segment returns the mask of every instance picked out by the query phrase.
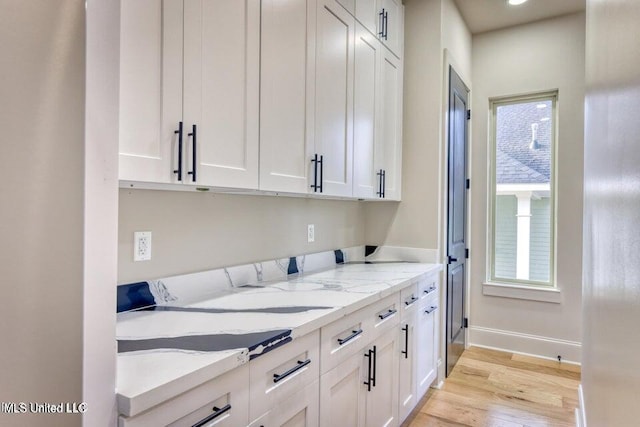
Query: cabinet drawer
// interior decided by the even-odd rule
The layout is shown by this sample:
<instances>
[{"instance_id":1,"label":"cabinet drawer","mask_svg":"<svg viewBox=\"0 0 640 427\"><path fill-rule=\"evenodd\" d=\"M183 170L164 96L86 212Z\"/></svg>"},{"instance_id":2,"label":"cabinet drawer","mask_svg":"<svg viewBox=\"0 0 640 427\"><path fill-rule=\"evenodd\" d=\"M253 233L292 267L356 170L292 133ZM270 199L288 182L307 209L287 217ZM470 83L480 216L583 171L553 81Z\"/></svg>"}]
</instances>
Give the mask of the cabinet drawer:
<instances>
[{"instance_id":1,"label":"cabinet drawer","mask_svg":"<svg viewBox=\"0 0 640 427\"><path fill-rule=\"evenodd\" d=\"M322 374L330 370L363 348L370 339L372 325L370 321L368 323L369 306L357 311L322 328L320 332L320 353L321 359L320 368Z\"/></svg>"},{"instance_id":2,"label":"cabinet drawer","mask_svg":"<svg viewBox=\"0 0 640 427\"><path fill-rule=\"evenodd\" d=\"M176 426L192 426L196 425L221 427L226 426L233 427L248 424L249 402L249 365L244 365L233 370L134 417L119 417L119 427Z\"/></svg>"},{"instance_id":3,"label":"cabinet drawer","mask_svg":"<svg viewBox=\"0 0 640 427\"><path fill-rule=\"evenodd\" d=\"M294 426L317 427L319 420L319 380L317 380L293 395L270 408L271 410L251 423L249 427L271 427Z\"/></svg>"},{"instance_id":4,"label":"cabinet drawer","mask_svg":"<svg viewBox=\"0 0 640 427\"><path fill-rule=\"evenodd\" d=\"M420 307L424 307L428 304L438 300L439 296L439 273L434 273L434 274L421 278L418 282L418 293L420 297Z\"/></svg>"},{"instance_id":5,"label":"cabinet drawer","mask_svg":"<svg viewBox=\"0 0 640 427\"><path fill-rule=\"evenodd\" d=\"M375 339L388 330L399 324L401 311L400 306L400 293L398 292L383 299L367 308L369 310L368 319L373 325L373 335L368 339L370 340Z\"/></svg>"},{"instance_id":6,"label":"cabinet drawer","mask_svg":"<svg viewBox=\"0 0 640 427\"><path fill-rule=\"evenodd\" d=\"M318 379L320 366L319 353L319 331L314 331L281 347L253 360L249 363L250 373L250 407L249 418L253 420L272 409L275 405Z\"/></svg>"},{"instance_id":7,"label":"cabinet drawer","mask_svg":"<svg viewBox=\"0 0 640 427\"><path fill-rule=\"evenodd\" d=\"M415 314L417 307L419 306L420 296L418 293L418 287L416 283L404 289L400 293L401 319L404 319Z\"/></svg>"}]
</instances>

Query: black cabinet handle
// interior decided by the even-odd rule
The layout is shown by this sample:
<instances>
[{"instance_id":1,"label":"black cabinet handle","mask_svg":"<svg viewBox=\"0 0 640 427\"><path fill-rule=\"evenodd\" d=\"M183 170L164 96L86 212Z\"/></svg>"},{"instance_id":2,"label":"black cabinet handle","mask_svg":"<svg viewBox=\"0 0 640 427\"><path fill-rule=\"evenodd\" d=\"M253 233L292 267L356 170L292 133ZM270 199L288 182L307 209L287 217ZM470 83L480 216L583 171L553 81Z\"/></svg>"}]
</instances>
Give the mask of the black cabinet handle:
<instances>
[{"instance_id":1,"label":"black cabinet handle","mask_svg":"<svg viewBox=\"0 0 640 427\"><path fill-rule=\"evenodd\" d=\"M378 318L379 316L380 320L383 320L393 315L398 311L394 309L389 309L386 313L378 315Z\"/></svg>"},{"instance_id":2,"label":"black cabinet handle","mask_svg":"<svg viewBox=\"0 0 640 427\"><path fill-rule=\"evenodd\" d=\"M372 361L373 357L372 354L372 350L368 350L368 352L364 354L364 357L368 358L368 369L367 380L362 384L367 385L367 391L371 392L372 382Z\"/></svg>"},{"instance_id":3,"label":"black cabinet handle","mask_svg":"<svg viewBox=\"0 0 640 427\"><path fill-rule=\"evenodd\" d=\"M318 154L314 154L314 158L310 160L314 165L314 183L310 187L315 191L313 192L318 192L323 193L323 155L318 156ZM318 168L320 168L319 181L318 180Z\"/></svg>"},{"instance_id":4,"label":"black cabinet handle","mask_svg":"<svg viewBox=\"0 0 640 427\"><path fill-rule=\"evenodd\" d=\"M313 192L317 192L318 188L317 182L318 174L318 155L314 153L314 158L311 159L311 161L314 165L314 179L313 184L309 186L315 191Z\"/></svg>"},{"instance_id":5,"label":"black cabinet handle","mask_svg":"<svg viewBox=\"0 0 640 427\"><path fill-rule=\"evenodd\" d=\"M352 340L364 332L362 331L364 330L360 329L358 330L352 331L352 334L344 338L341 338L337 339L339 345L343 345Z\"/></svg>"},{"instance_id":6,"label":"black cabinet handle","mask_svg":"<svg viewBox=\"0 0 640 427\"><path fill-rule=\"evenodd\" d=\"M192 175L192 182L196 182L197 158L196 148L197 144L196 140L197 138L197 127L194 123L192 126L192 132L187 135L192 138L192 171L188 171L188 175Z\"/></svg>"},{"instance_id":7,"label":"black cabinet handle","mask_svg":"<svg viewBox=\"0 0 640 427\"><path fill-rule=\"evenodd\" d=\"M319 189L320 193L323 193L323 155L320 155L320 161L319 159L320 167L320 180Z\"/></svg>"},{"instance_id":8,"label":"black cabinet handle","mask_svg":"<svg viewBox=\"0 0 640 427\"><path fill-rule=\"evenodd\" d=\"M298 361L296 366L292 368L281 374L274 374L273 382L276 383L284 379L289 376L308 365L312 362L308 359L304 361Z\"/></svg>"},{"instance_id":9,"label":"black cabinet handle","mask_svg":"<svg viewBox=\"0 0 640 427\"><path fill-rule=\"evenodd\" d=\"M382 198L386 198L386 170L382 170Z\"/></svg>"},{"instance_id":10,"label":"black cabinet handle","mask_svg":"<svg viewBox=\"0 0 640 427\"><path fill-rule=\"evenodd\" d=\"M428 294L436 290L436 287L434 286L432 286L427 289L423 291L425 292L423 293Z\"/></svg>"},{"instance_id":11,"label":"black cabinet handle","mask_svg":"<svg viewBox=\"0 0 640 427\"><path fill-rule=\"evenodd\" d=\"M416 302L419 298L415 296L412 295L412 296L409 300L405 301L405 305L408 306L409 306Z\"/></svg>"},{"instance_id":12,"label":"black cabinet handle","mask_svg":"<svg viewBox=\"0 0 640 427\"><path fill-rule=\"evenodd\" d=\"M381 199L383 196L383 171L381 168L376 174L378 177L378 190L376 193Z\"/></svg>"},{"instance_id":13,"label":"black cabinet handle","mask_svg":"<svg viewBox=\"0 0 640 427\"><path fill-rule=\"evenodd\" d=\"M385 10L384 8L379 12L380 24L380 31L378 32L378 36L380 37L384 37L384 32L385 20L384 15L385 17Z\"/></svg>"},{"instance_id":14,"label":"black cabinet handle","mask_svg":"<svg viewBox=\"0 0 640 427\"><path fill-rule=\"evenodd\" d=\"M232 405L228 404L223 407L219 408L215 406L211 409L214 411L212 414L205 418L195 424L192 425L192 427L201 427L207 424L211 421L223 414L231 409L231 406Z\"/></svg>"},{"instance_id":15,"label":"black cabinet handle","mask_svg":"<svg viewBox=\"0 0 640 427\"><path fill-rule=\"evenodd\" d=\"M372 352L373 364L373 371L371 379L372 385L374 388L376 385L376 376L377 370L376 366L377 358L377 349L375 345L374 344Z\"/></svg>"},{"instance_id":16,"label":"black cabinet handle","mask_svg":"<svg viewBox=\"0 0 640 427\"><path fill-rule=\"evenodd\" d=\"M383 35L382 37L386 40L387 40L388 34L388 11L384 11L384 9L383 8L384 13L383 20Z\"/></svg>"},{"instance_id":17,"label":"black cabinet handle","mask_svg":"<svg viewBox=\"0 0 640 427\"><path fill-rule=\"evenodd\" d=\"M450 264L454 263L458 261L458 259L454 257L449 255L448 258L448 264Z\"/></svg>"},{"instance_id":18,"label":"black cabinet handle","mask_svg":"<svg viewBox=\"0 0 640 427\"><path fill-rule=\"evenodd\" d=\"M183 149L182 145L183 139L183 122L180 120L178 129L173 132L178 135L178 167L172 172L177 174L177 180L182 182L182 165Z\"/></svg>"},{"instance_id":19,"label":"black cabinet handle","mask_svg":"<svg viewBox=\"0 0 640 427\"><path fill-rule=\"evenodd\" d=\"M436 306L432 306L426 310L425 311L426 314L430 314L435 311L438 307Z\"/></svg>"},{"instance_id":20,"label":"black cabinet handle","mask_svg":"<svg viewBox=\"0 0 640 427\"><path fill-rule=\"evenodd\" d=\"M405 350L401 351L402 352L400 353L405 355L405 359L408 359L408 355L409 327L407 323L402 329L405 333Z\"/></svg>"}]
</instances>

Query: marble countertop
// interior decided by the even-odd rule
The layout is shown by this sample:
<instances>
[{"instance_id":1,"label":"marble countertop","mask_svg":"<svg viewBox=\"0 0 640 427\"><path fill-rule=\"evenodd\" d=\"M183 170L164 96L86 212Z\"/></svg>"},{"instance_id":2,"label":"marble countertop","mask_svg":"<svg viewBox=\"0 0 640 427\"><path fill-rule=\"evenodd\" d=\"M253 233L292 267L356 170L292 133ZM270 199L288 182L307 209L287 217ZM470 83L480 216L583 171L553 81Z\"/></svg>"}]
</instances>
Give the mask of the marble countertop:
<instances>
[{"instance_id":1,"label":"marble countertop","mask_svg":"<svg viewBox=\"0 0 640 427\"><path fill-rule=\"evenodd\" d=\"M343 264L329 270L290 276L286 280L221 290L202 296L193 302L118 313L116 333L118 342L117 373L117 391L118 413L128 416L133 416L222 374L298 337L302 336L406 287L422 276L441 270L440 264L400 263L377 264Z\"/></svg>"}]
</instances>

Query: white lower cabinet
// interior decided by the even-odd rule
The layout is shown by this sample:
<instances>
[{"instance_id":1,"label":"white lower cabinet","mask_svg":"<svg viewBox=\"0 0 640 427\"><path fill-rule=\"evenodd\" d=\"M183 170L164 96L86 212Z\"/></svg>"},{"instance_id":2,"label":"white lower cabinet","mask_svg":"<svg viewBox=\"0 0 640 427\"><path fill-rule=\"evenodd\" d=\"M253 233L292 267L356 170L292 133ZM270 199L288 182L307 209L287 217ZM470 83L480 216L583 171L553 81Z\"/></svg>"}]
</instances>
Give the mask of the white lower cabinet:
<instances>
[{"instance_id":1,"label":"white lower cabinet","mask_svg":"<svg viewBox=\"0 0 640 427\"><path fill-rule=\"evenodd\" d=\"M399 400L398 404L399 412L399 423L403 422L413 409L417 402L416 371L416 317L419 300L417 284L414 284L401 292L401 304L403 309L401 320L398 331L399 331Z\"/></svg>"},{"instance_id":2,"label":"white lower cabinet","mask_svg":"<svg viewBox=\"0 0 640 427\"><path fill-rule=\"evenodd\" d=\"M372 383L371 391L366 393L365 427L390 427L398 425L398 399L399 353L398 336L395 330L390 330L371 344L372 352Z\"/></svg>"},{"instance_id":3,"label":"white lower cabinet","mask_svg":"<svg viewBox=\"0 0 640 427\"><path fill-rule=\"evenodd\" d=\"M268 412L250 424L250 427L317 427L319 422L319 383L317 379L316 381L275 406Z\"/></svg>"},{"instance_id":4,"label":"white lower cabinet","mask_svg":"<svg viewBox=\"0 0 640 427\"><path fill-rule=\"evenodd\" d=\"M364 426L365 395L367 390L362 383L367 380L368 372L368 364L362 352L354 355L330 371L320 377L320 427L350 426Z\"/></svg>"},{"instance_id":5,"label":"white lower cabinet","mask_svg":"<svg viewBox=\"0 0 640 427\"><path fill-rule=\"evenodd\" d=\"M416 367L417 389L417 397L423 396L437 375L437 326L437 314L438 308L433 299L430 299L426 306L420 308L417 316L416 347Z\"/></svg>"},{"instance_id":6,"label":"white lower cabinet","mask_svg":"<svg viewBox=\"0 0 640 427\"><path fill-rule=\"evenodd\" d=\"M361 351L322 376L320 383L320 425L328 427L343 426L398 426L398 335L393 329L388 331L365 347Z\"/></svg>"}]
</instances>

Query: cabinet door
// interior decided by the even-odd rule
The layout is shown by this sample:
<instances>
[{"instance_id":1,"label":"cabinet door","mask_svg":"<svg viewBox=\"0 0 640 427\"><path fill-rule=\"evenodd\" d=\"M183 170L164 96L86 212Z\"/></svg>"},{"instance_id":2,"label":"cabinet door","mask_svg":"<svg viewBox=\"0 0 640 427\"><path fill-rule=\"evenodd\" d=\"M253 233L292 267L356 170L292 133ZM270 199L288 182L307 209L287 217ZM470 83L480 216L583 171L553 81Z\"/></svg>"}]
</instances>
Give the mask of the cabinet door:
<instances>
[{"instance_id":1,"label":"cabinet door","mask_svg":"<svg viewBox=\"0 0 640 427\"><path fill-rule=\"evenodd\" d=\"M188 174L187 182L202 185L258 189L258 153L259 131L258 125L259 93L259 52L260 0L184 0L184 101L186 169L192 173L196 165L197 179ZM196 153L193 152L193 136L186 135L192 132L192 125L197 125Z\"/></svg>"},{"instance_id":2,"label":"cabinet door","mask_svg":"<svg viewBox=\"0 0 640 427\"><path fill-rule=\"evenodd\" d=\"M174 132L182 119L182 73L183 17L182 0L138 0L123 2L121 6L120 53L120 82L119 179L126 180L164 183L177 182L177 175L172 172L177 166L177 136Z\"/></svg>"},{"instance_id":3,"label":"cabinet door","mask_svg":"<svg viewBox=\"0 0 640 427\"><path fill-rule=\"evenodd\" d=\"M319 383L317 379L316 381L298 392L289 398L282 401L275 406L266 414L250 424L250 427L317 427L319 422Z\"/></svg>"},{"instance_id":4,"label":"cabinet door","mask_svg":"<svg viewBox=\"0 0 640 427\"><path fill-rule=\"evenodd\" d=\"M315 152L323 156L322 175L323 194L348 197L352 195L353 117L353 84L354 60L355 20L346 10L333 0L319 0L317 14L315 95L316 99L315 144Z\"/></svg>"},{"instance_id":5,"label":"cabinet door","mask_svg":"<svg viewBox=\"0 0 640 427\"><path fill-rule=\"evenodd\" d=\"M382 49L381 70L380 74L381 82L380 98L381 124L380 136L377 140L376 151L376 170L383 169L385 173L384 180L384 198L399 201L401 197L402 133L402 62L386 49Z\"/></svg>"},{"instance_id":6,"label":"cabinet door","mask_svg":"<svg viewBox=\"0 0 640 427\"><path fill-rule=\"evenodd\" d=\"M363 355L364 351L356 354L322 376L320 380L320 427L354 426L364 426L364 409L366 388L362 383L367 380L367 360Z\"/></svg>"},{"instance_id":7,"label":"cabinet door","mask_svg":"<svg viewBox=\"0 0 640 427\"><path fill-rule=\"evenodd\" d=\"M417 402L416 395L416 382L415 367L416 350L415 329L416 317L415 312L400 323L399 334L399 380L399 423L403 422L413 409Z\"/></svg>"},{"instance_id":8,"label":"cabinet door","mask_svg":"<svg viewBox=\"0 0 640 427\"><path fill-rule=\"evenodd\" d=\"M261 24L261 58L260 135L260 190L305 193L310 191L309 173L311 169L310 159L314 149L314 95L315 55L315 26L316 0L262 0Z\"/></svg>"},{"instance_id":9,"label":"cabinet door","mask_svg":"<svg viewBox=\"0 0 640 427\"><path fill-rule=\"evenodd\" d=\"M360 198L374 198L378 189L378 182L375 170L374 156L375 152L375 140L378 133L379 81L381 46L377 39L360 24L356 24L355 63L354 102L354 196Z\"/></svg>"},{"instance_id":10,"label":"cabinet door","mask_svg":"<svg viewBox=\"0 0 640 427\"><path fill-rule=\"evenodd\" d=\"M437 324L436 320L437 312L437 307L434 305L427 305L418 312L418 323L416 329L416 364L417 386L417 398L420 399L424 395L431 384L436 377L437 345L436 341L438 338L436 331Z\"/></svg>"},{"instance_id":11,"label":"cabinet door","mask_svg":"<svg viewBox=\"0 0 640 427\"><path fill-rule=\"evenodd\" d=\"M380 10L377 4L379 0L356 0L355 9L355 15L357 19L366 29L377 37L381 20Z\"/></svg>"},{"instance_id":12,"label":"cabinet door","mask_svg":"<svg viewBox=\"0 0 640 427\"><path fill-rule=\"evenodd\" d=\"M397 329L392 329L376 340L374 342L371 347L375 347L375 357L374 370L375 384L371 391L366 393L365 426L370 427L390 427L398 425L398 379L399 369L398 360L399 350Z\"/></svg>"},{"instance_id":13,"label":"cabinet door","mask_svg":"<svg viewBox=\"0 0 640 427\"><path fill-rule=\"evenodd\" d=\"M380 29L380 31L384 30L384 34L381 35L381 39L386 46L398 57L401 58L402 56L404 32L404 9L401 0L379 0L380 10L384 9L385 17L384 29Z\"/></svg>"}]
</instances>

